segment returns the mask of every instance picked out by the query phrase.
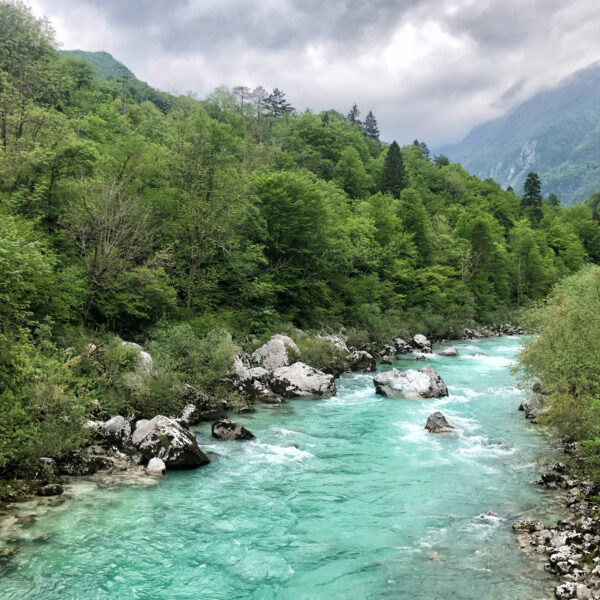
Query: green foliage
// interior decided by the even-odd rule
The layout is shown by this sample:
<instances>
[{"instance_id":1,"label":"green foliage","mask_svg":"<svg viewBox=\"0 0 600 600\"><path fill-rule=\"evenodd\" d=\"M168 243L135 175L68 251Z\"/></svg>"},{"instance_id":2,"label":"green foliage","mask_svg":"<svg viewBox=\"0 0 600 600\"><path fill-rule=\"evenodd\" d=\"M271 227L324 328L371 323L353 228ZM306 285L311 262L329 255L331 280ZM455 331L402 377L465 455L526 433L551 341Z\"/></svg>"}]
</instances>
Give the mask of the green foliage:
<instances>
[{"instance_id":1,"label":"green foliage","mask_svg":"<svg viewBox=\"0 0 600 600\"><path fill-rule=\"evenodd\" d=\"M546 301L534 314L541 333L527 342L520 356L520 368L524 377L541 380L544 391L548 394L548 410L543 419L555 428L560 436L571 440L583 442L583 452L587 459L583 462L584 468L596 478L600 478L600 466L595 458L600 444L600 377L597 366L600 359L597 341L600 334L600 268L596 266L587 266L577 273L566 278L556 286Z\"/></svg>"},{"instance_id":2,"label":"green foliage","mask_svg":"<svg viewBox=\"0 0 600 600\"><path fill-rule=\"evenodd\" d=\"M394 141L389 147L386 155L381 180L381 191L390 193L397 198L400 196L400 192L407 186L407 176L399 145Z\"/></svg>"}]
</instances>

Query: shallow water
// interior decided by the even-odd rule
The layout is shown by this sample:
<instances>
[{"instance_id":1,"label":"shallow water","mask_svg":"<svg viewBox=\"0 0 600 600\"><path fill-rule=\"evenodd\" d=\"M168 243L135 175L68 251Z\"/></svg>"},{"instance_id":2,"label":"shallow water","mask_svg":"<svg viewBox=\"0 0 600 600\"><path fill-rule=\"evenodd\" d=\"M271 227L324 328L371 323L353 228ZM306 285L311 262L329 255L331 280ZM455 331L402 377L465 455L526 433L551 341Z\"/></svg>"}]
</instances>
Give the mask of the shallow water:
<instances>
[{"instance_id":1,"label":"shallow water","mask_svg":"<svg viewBox=\"0 0 600 600\"><path fill-rule=\"evenodd\" d=\"M196 429L200 446L217 455L211 464L195 471L171 472L153 488L92 489L80 498L54 508L30 527L30 541L21 542L17 556L0 570L0 599L39 600L328 599L533 599L550 597L552 580L520 552L510 525L513 520L530 515L552 518L558 509L553 498L529 482L540 472L536 460L552 457L547 441L519 414L520 393L510 372L519 343L518 337L457 343L461 358L432 357L426 362L415 362L410 356L393 365L402 369L433 365L451 390L449 398L421 401L376 397L370 374L345 376L338 381L338 395L330 400L293 400L280 409L261 409L255 414L237 418L258 437L254 442L214 442L207 424ZM432 436L423 429L428 414L439 409L461 430L459 436ZM484 351L489 357L470 357L475 351Z\"/></svg>"}]
</instances>

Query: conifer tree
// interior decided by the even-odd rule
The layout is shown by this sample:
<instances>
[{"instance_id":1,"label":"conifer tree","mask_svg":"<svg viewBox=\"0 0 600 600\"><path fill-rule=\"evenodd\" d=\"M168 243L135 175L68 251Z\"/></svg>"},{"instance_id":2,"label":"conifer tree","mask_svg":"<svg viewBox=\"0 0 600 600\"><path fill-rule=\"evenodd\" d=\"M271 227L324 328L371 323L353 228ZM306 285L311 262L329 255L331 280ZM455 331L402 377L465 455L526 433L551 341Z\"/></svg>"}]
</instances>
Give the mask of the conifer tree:
<instances>
[{"instance_id":1,"label":"conifer tree","mask_svg":"<svg viewBox=\"0 0 600 600\"><path fill-rule=\"evenodd\" d=\"M524 214L526 214L531 220L533 224L538 224L543 216L542 209L542 203L541 182L538 174L534 172L530 172L528 175L524 184L524 191L521 202L521 206Z\"/></svg>"},{"instance_id":2,"label":"conifer tree","mask_svg":"<svg viewBox=\"0 0 600 600\"><path fill-rule=\"evenodd\" d=\"M361 125L361 122L359 118L360 116L360 112L356 103L354 103L346 118L347 118L348 122L355 125Z\"/></svg>"},{"instance_id":3,"label":"conifer tree","mask_svg":"<svg viewBox=\"0 0 600 600\"><path fill-rule=\"evenodd\" d=\"M407 175L399 146L395 140L389 147L385 160L382 174L381 189L384 192L390 192L395 198L399 198L401 192L407 185Z\"/></svg>"},{"instance_id":4,"label":"conifer tree","mask_svg":"<svg viewBox=\"0 0 600 600\"><path fill-rule=\"evenodd\" d=\"M365 119L363 130L365 135L369 138L377 142L379 142L380 131L378 127L377 121L372 111L369 111Z\"/></svg>"},{"instance_id":5,"label":"conifer tree","mask_svg":"<svg viewBox=\"0 0 600 600\"><path fill-rule=\"evenodd\" d=\"M278 88L274 88L272 92L266 100L266 105L268 108L268 115L274 117L280 117L291 113L295 110L287 100L284 92Z\"/></svg>"}]
</instances>

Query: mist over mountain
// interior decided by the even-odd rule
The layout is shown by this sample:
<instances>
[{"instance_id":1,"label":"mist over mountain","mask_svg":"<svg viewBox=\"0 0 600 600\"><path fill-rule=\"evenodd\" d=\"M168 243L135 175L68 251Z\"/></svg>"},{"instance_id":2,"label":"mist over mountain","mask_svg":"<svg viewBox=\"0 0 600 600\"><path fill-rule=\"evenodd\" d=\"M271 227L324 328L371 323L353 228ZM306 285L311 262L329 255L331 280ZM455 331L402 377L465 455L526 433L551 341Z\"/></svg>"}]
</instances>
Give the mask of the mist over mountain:
<instances>
[{"instance_id":1,"label":"mist over mountain","mask_svg":"<svg viewBox=\"0 0 600 600\"><path fill-rule=\"evenodd\" d=\"M600 60L575 73L553 88L539 93L499 118L476 127L458 144L444 147L441 151L452 160L462 163L464 168L481 178L491 177L504 187L512 186L517 193L521 193L524 180L530 171L538 172L542 180L544 196L554 192L565 206L580 203L600 188Z\"/></svg>"}]
</instances>

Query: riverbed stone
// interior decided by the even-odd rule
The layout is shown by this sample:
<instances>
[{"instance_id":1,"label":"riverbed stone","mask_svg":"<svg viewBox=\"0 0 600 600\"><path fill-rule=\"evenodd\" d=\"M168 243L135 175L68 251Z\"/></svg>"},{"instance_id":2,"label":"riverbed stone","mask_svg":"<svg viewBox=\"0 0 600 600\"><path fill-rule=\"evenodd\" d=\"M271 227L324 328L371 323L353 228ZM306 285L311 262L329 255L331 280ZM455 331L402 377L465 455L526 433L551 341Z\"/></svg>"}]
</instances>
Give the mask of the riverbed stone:
<instances>
[{"instance_id":1,"label":"riverbed stone","mask_svg":"<svg viewBox=\"0 0 600 600\"><path fill-rule=\"evenodd\" d=\"M455 346L450 346L439 352L440 357L441 356L448 357L458 357L459 353Z\"/></svg>"},{"instance_id":2,"label":"riverbed stone","mask_svg":"<svg viewBox=\"0 0 600 600\"><path fill-rule=\"evenodd\" d=\"M445 434L449 433L451 434L456 433L456 428L448 422L445 416L441 412L437 411L428 417L425 429L431 433L436 434Z\"/></svg>"},{"instance_id":3,"label":"riverbed stone","mask_svg":"<svg viewBox=\"0 0 600 600\"><path fill-rule=\"evenodd\" d=\"M333 396L337 393L333 376L322 372L301 362L297 362L288 367L281 367L269 374L269 384L272 391L286 398L304 397L309 398L323 398Z\"/></svg>"},{"instance_id":4,"label":"riverbed stone","mask_svg":"<svg viewBox=\"0 0 600 600\"><path fill-rule=\"evenodd\" d=\"M380 373L373 378L377 394L383 395L389 397L400 397L412 399L421 399L442 397L448 395L448 390L439 374L432 367L424 367L418 370L410 369L401 373L396 369Z\"/></svg>"},{"instance_id":5,"label":"riverbed stone","mask_svg":"<svg viewBox=\"0 0 600 600\"><path fill-rule=\"evenodd\" d=\"M166 467L165 463L162 459L157 457L154 457L149 460L145 470L146 474L152 476L158 477L166 475Z\"/></svg>"},{"instance_id":6,"label":"riverbed stone","mask_svg":"<svg viewBox=\"0 0 600 600\"><path fill-rule=\"evenodd\" d=\"M214 438L222 440L244 440L253 439L255 436L250 431L240 424L226 419L222 419L212 424L211 431Z\"/></svg>"},{"instance_id":7,"label":"riverbed stone","mask_svg":"<svg viewBox=\"0 0 600 600\"><path fill-rule=\"evenodd\" d=\"M431 348L432 344L425 336L421 334L416 334L413 339L413 344L414 348L422 352L427 353L431 353Z\"/></svg>"},{"instance_id":8,"label":"riverbed stone","mask_svg":"<svg viewBox=\"0 0 600 600\"><path fill-rule=\"evenodd\" d=\"M142 460L149 460L154 457L162 459L168 468L182 469L198 467L210 463L209 459L199 447L194 434L180 425L174 420L162 415L158 415L136 430L132 436L132 443L141 456Z\"/></svg>"}]
</instances>

